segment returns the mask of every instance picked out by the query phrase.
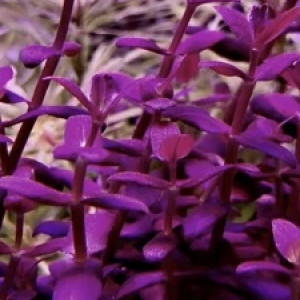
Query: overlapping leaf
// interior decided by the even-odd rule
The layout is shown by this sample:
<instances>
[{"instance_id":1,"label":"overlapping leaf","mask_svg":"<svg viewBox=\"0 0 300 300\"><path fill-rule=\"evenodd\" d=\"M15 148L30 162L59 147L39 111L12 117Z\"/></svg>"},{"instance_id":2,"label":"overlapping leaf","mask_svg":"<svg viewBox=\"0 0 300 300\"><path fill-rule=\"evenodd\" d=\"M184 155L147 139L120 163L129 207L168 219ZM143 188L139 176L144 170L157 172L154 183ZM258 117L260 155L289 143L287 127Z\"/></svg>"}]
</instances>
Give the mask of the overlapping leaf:
<instances>
[{"instance_id":1,"label":"overlapping leaf","mask_svg":"<svg viewBox=\"0 0 300 300\"><path fill-rule=\"evenodd\" d=\"M148 287L154 285L158 283L165 282L167 279L166 275L161 271L154 271L156 272L142 273L134 275L125 282L121 287L117 295L117 299L120 299L138 292L140 290L146 287Z\"/></svg>"},{"instance_id":2,"label":"overlapping leaf","mask_svg":"<svg viewBox=\"0 0 300 300\"><path fill-rule=\"evenodd\" d=\"M174 134L176 135L171 135L167 137L163 140L159 149L159 155L161 159L170 163L170 162L174 162L185 157L189 154L193 147L194 141L192 135L188 134L177 134L179 135Z\"/></svg>"},{"instance_id":3,"label":"overlapping leaf","mask_svg":"<svg viewBox=\"0 0 300 300\"><path fill-rule=\"evenodd\" d=\"M65 206L71 203L72 199L70 194L60 192L50 188L44 185L29 179L12 176L5 176L0 178L0 187L14 193L18 194L31 200L37 202L41 204L59 206Z\"/></svg>"},{"instance_id":4,"label":"overlapping leaf","mask_svg":"<svg viewBox=\"0 0 300 300\"><path fill-rule=\"evenodd\" d=\"M218 119L212 117L206 112L200 108L195 106L176 105L176 106L168 108L163 112L163 116L171 118L175 120L179 120L199 129L205 131L209 133L226 133L230 132L230 127L222 121Z\"/></svg>"},{"instance_id":5,"label":"overlapping leaf","mask_svg":"<svg viewBox=\"0 0 300 300\"><path fill-rule=\"evenodd\" d=\"M277 77L278 76L300 58L300 55L297 53L284 53L282 54L276 55L267 59L259 66L258 67L255 73L255 80L260 81L264 81L271 80Z\"/></svg>"},{"instance_id":6,"label":"overlapping leaf","mask_svg":"<svg viewBox=\"0 0 300 300\"><path fill-rule=\"evenodd\" d=\"M84 299L95 300L99 299L102 293L102 284L100 280L96 275L91 272L83 271L85 272L81 272L77 271L79 272L74 272L66 275L59 279L54 288L53 293L53 300L80 300Z\"/></svg>"},{"instance_id":7,"label":"overlapping leaf","mask_svg":"<svg viewBox=\"0 0 300 300\"><path fill-rule=\"evenodd\" d=\"M215 61L201 61L199 65L200 68L209 68L213 70L219 74L224 75L230 77L239 77L245 80L249 78L248 77L244 72L233 65L230 64L225 62Z\"/></svg>"},{"instance_id":8,"label":"overlapping leaf","mask_svg":"<svg viewBox=\"0 0 300 300\"><path fill-rule=\"evenodd\" d=\"M108 181L116 181L124 183L133 183L147 187L151 187L157 189L166 189L170 187L170 183L168 181L146 174L136 172L128 171L123 171L125 172L121 172L114 174L108 178Z\"/></svg>"},{"instance_id":9,"label":"overlapping leaf","mask_svg":"<svg viewBox=\"0 0 300 300\"><path fill-rule=\"evenodd\" d=\"M103 193L97 197L91 198L87 198L82 201L85 204L102 208L110 209L127 210L138 211L142 212L147 213L149 212L148 208L144 203L137 199L123 195L119 194L111 194Z\"/></svg>"},{"instance_id":10,"label":"overlapping leaf","mask_svg":"<svg viewBox=\"0 0 300 300\"><path fill-rule=\"evenodd\" d=\"M142 38L136 38L132 37L130 38L122 37L124 38L119 38L116 43L117 46L120 47L134 48L138 48L146 50L159 54L165 54L165 50L159 47L154 41Z\"/></svg>"},{"instance_id":11,"label":"overlapping leaf","mask_svg":"<svg viewBox=\"0 0 300 300\"><path fill-rule=\"evenodd\" d=\"M224 6L220 6L216 7L216 9L219 14L220 14L225 22L229 27L232 33L240 40L246 44L247 44L250 48L253 42L254 36L254 34L252 28L249 21L247 19L242 13L235 9Z\"/></svg>"},{"instance_id":12,"label":"overlapping leaf","mask_svg":"<svg viewBox=\"0 0 300 300\"><path fill-rule=\"evenodd\" d=\"M290 151L274 142L270 140L264 138L260 138L256 135L250 132L246 132L236 137L235 136L235 140L242 145L262 152L270 156L278 159L282 161L288 165L294 168L295 168L297 163L296 159L292 153Z\"/></svg>"},{"instance_id":13,"label":"overlapping leaf","mask_svg":"<svg viewBox=\"0 0 300 300\"><path fill-rule=\"evenodd\" d=\"M282 219L276 219L272 221L272 230L275 243L276 247L279 252L284 258L290 262L298 265L300 262L300 230L297 226L290 222L286 220Z\"/></svg>"},{"instance_id":14,"label":"overlapping leaf","mask_svg":"<svg viewBox=\"0 0 300 300\"><path fill-rule=\"evenodd\" d=\"M209 48L224 38L224 34L218 31L216 31L202 30L190 36L183 41L181 42L176 51L176 55L190 54L195 53L199 53L199 52Z\"/></svg>"}]
</instances>

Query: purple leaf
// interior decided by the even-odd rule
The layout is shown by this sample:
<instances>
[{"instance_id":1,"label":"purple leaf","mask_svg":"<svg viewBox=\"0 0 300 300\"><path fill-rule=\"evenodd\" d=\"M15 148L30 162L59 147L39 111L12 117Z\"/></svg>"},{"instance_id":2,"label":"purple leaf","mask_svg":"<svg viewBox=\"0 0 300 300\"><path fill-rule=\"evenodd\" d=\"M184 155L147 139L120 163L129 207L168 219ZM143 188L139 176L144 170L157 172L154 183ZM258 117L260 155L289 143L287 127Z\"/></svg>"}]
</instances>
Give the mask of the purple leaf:
<instances>
[{"instance_id":1,"label":"purple leaf","mask_svg":"<svg viewBox=\"0 0 300 300\"><path fill-rule=\"evenodd\" d=\"M174 106L176 102L175 101L168 98L155 98L155 99L145 102L144 105L145 109L151 113L151 114L155 112L160 112L164 110L169 107Z\"/></svg>"},{"instance_id":2,"label":"purple leaf","mask_svg":"<svg viewBox=\"0 0 300 300\"><path fill-rule=\"evenodd\" d=\"M251 244L253 245L240 246L236 246L234 249L235 254L237 255L240 260L260 260L266 257L267 253L266 249L263 247L259 245Z\"/></svg>"},{"instance_id":3,"label":"purple leaf","mask_svg":"<svg viewBox=\"0 0 300 300\"><path fill-rule=\"evenodd\" d=\"M300 262L300 230L297 226L290 222L286 220L282 219L276 219L272 221L272 230L276 248L283 257L290 262L298 265Z\"/></svg>"},{"instance_id":4,"label":"purple leaf","mask_svg":"<svg viewBox=\"0 0 300 300\"><path fill-rule=\"evenodd\" d=\"M72 198L70 194L60 192L50 188L37 182L33 181L29 179L11 176L5 176L0 178L0 187L6 189L11 192L21 195L33 201L37 202L41 204L59 206L65 206L71 204Z\"/></svg>"},{"instance_id":5,"label":"purple leaf","mask_svg":"<svg viewBox=\"0 0 300 300\"><path fill-rule=\"evenodd\" d=\"M44 221L39 224L35 227L33 232L32 235L33 237L39 234L45 234L50 236L53 238L62 237L66 236L69 230L70 225L69 222L50 220L52 221Z\"/></svg>"},{"instance_id":6,"label":"purple leaf","mask_svg":"<svg viewBox=\"0 0 300 300\"><path fill-rule=\"evenodd\" d=\"M152 155L157 158L162 159L159 153L159 150L163 141L163 140L172 135L180 134L180 131L178 127L175 123L164 121L159 121L161 122L156 122L152 125L150 133L151 142L152 150Z\"/></svg>"},{"instance_id":7,"label":"purple leaf","mask_svg":"<svg viewBox=\"0 0 300 300\"><path fill-rule=\"evenodd\" d=\"M78 107L70 106L41 106L37 108L32 110L16 118L2 123L1 126L5 127L9 127L25 121L30 120L36 118L40 116L47 115L52 116L58 118L62 118L66 119L70 117L70 116L87 114L88 113L84 110Z\"/></svg>"},{"instance_id":8,"label":"purple leaf","mask_svg":"<svg viewBox=\"0 0 300 300\"><path fill-rule=\"evenodd\" d=\"M203 4L216 2L219 3L237 2L240 2L240 0L187 0L188 3L196 5L201 5Z\"/></svg>"},{"instance_id":9,"label":"purple leaf","mask_svg":"<svg viewBox=\"0 0 300 300\"><path fill-rule=\"evenodd\" d=\"M159 283L165 282L167 279L166 275L161 271L156 271L154 272L142 273L134 275L125 282L121 287L117 295L117 299L120 299L138 292L142 289L146 287L152 286Z\"/></svg>"},{"instance_id":10,"label":"purple leaf","mask_svg":"<svg viewBox=\"0 0 300 300\"><path fill-rule=\"evenodd\" d=\"M296 53L285 53L277 55L276 55L267 59L256 69L255 76L255 80L260 81L264 81L271 80L277 77L278 76L300 58L300 55Z\"/></svg>"},{"instance_id":11,"label":"purple leaf","mask_svg":"<svg viewBox=\"0 0 300 300\"><path fill-rule=\"evenodd\" d=\"M91 112L97 109L93 104L93 103L89 101L89 100L84 94L79 87L79 86L72 81L66 78L62 77L57 77L53 76L51 77L47 77L43 79L46 80L52 80L57 83L61 85L73 96L80 102L82 106L86 108Z\"/></svg>"},{"instance_id":12,"label":"purple leaf","mask_svg":"<svg viewBox=\"0 0 300 300\"><path fill-rule=\"evenodd\" d=\"M297 164L296 158L294 156L290 151L283 147L271 141L264 138L260 138L255 134L250 132L250 133L245 132L245 133L235 137L235 140L242 145L262 152L270 156L278 159L282 161L288 165L293 168L295 168Z\"/></svg>"},{"instance_id":13,"label":"purple leaf","mask_svg":"<svg viewBox=\"0 0 300 300\"><path fill-rule=\"evenodd\" d=\"M263 28L266 22L270 19L270 14L269 16L270 9L268 5L265 5L261 6L253 6L250 13L250 21L253 29L255 33L255 35L259 34L259 33Z\"/></svg>"},{"instance_id":14,"label":"purple leaf","mask_svg":"<svg viewBox=\"0 0 300 300\"><path fill-rule=\"evenodd\" d=\"M176 106L168 108L163 112L163 116L171 118L175 120L179 120L199 129L205 131L209 133L226 133L230 132L230 127L222 121L218 119L212 117L206 112L200 108L196 106L176 105Z\"/></svg>"},{"instance_id":15,"label":"purple leaf","mask_svg":"<svg viewBox=\"0 0 300 300\"><path fill-rule=\"evenodd\" d=\"M64 144L55 148L54 154L55 158L66 159L72 160L77 158L79 154L86 162L101 162L106 156L106 151L102 149L102 139L100 129L92 146L86 146L90 133L92 126L92 120L90 116L82 115L78 116L73 116L68 119L65 127L64 140Z\"/></svg>"},{"instance_id":16,"label":"purple leaf","mask_svg":"<svg viewBox=\"0 0 300 300\"><path fill-rule=\"evenodd\" d=\"M116 46L121 47L134 48L138 48L146 50L159 54L165 54L165 50L159 47L154 41L145 39L143 38L130 38L122 37L124 38L119 38L116 43Z\"/></svg>"},{"instance_id":17,"label":"purple leaf","mask_svg":"<svg viewBox=\"0 0 300 300\"><path fill-rule=\"evenodd\" d=\"M64 140L64 144L71 148L74 147L85 147L86 144L92 127L92 121L90 116L80 115L79 116L75 116L68 118L65 128Z\"/></svg>"},{"instance_id":18,"label":"purple leaf","mask_svg":"<svg viewBox=\"0 0 300 300\"><path fill-rule=\"evenodd\" d=\"M2 91L2 90L7 83L7 82L11 80L13 76L13 71L11 67L9 66L5 66L0 68L0 99L3 96Z\"/></svg>"},{"instance_id":19,"label":"purple leaf","mask_svg":"<svg viewBox=\"0 0 300 300\"><path fill-rule=\"evenodd\" d=\"M46 241L45 243L35 246L29 248L23 251L22 255L28 257L35 257L52 254L59 251L63 251L63 250L68 243L67 239L65 238L56 238Z\"/></svg>"},{"instance_id":20,"label":"purple leaf","mask_svg":"<svg viewBox=\"0 0 300 300\"><path fill-rule=\"evenodd\" d=\"M197 53L186 54L180 65L176 73L176 78L179 83L184 83L188 82L198 75L199 71L199 70L197 66L200 60L199 54Z\"/></svg>"},{"instance_id":21,"label":"purple leaf","mask_svg":"<svg viewBox=\"0 0 300 300\"><path fill-rule=\"evenodd\" d=\"M64 276L58 280L54 288L53 293L53 300L81 300L85 299L92 300L98 300L102 293L102 285L99 278L91 272L85 271L83 272L78 270L77 272L73 272Z\"/></svg>"},{"instance_id":22,"label":"purple leaf","mask_svg":"<svg viewBox=\"0 0 300 300\"><path fill-rule=\"evenodd\" d=\"M72 187L73 177L73 172L69 170L62 169L56 168L50 168L48 171L48 175L59 181L59 182L65 186L69 189L73 188ZM100 184L87 177L84 180L83 196L86 197L95 197L101 193L100 190Z\"/></svg>"},{"instance_id":23,"label":"purple leaf","mask_svg":"<svg viewBox=\"0 0 300 300\"><path fill-rule=\"evenodd\" d=\"M123 171L125 172L121 172L114 174L107 179L109 181L117 181L123 183L133 183L144 186L159 189L167 189L169 188L171 184L167 181L150 175L136 172L128 171Z\"/></svg>"},{"instance_id":24,"label":"purple leaf","mask_svg":"<svg viewBox=\"0 0 300 300\"><path fill-rule=\"evenodd\" d=\"M123 139L113 140L104 138L103 141L103 148L107 150L113 151L130 156L140 156L144 153L145 147L144 143L140 140L136 139Z\"/></svg>"},{"instance_id":25,"label":"purple leaf","mask_svg":"<svg viewBox=\"0 0 300 300\"><path fill-rule=\"evenodd\" d=\"M45 46L36 45L32 45L26 47L22 49L20 56L20 58L24 65L29 68L33 68L39 65L45 60L51 57L60 55L60 51L57 50L51 47Z\"/></svg>"},{"instance_id":26,"label":"purple leaf","mask_svg":"<svg viewBox=\"0 0 300 300\"><path fill-rule=\"evenodd\" d=\"M176 182L176 185L181 188L192 188L198 186L215 177L220 175L226 171L227 170L234 167L233 165L229 165L221 166L217 166L207 165L207 168L202 168L198 169L199 175L199 176L192 178L191 178Z\"/></svg>"},{"instance_id":27,"label":"purple leaf","mask_svg":"<svg viewBox=\"0 0 300 300\"><path fill-rule=\"evenodd\" d=\"M170 252L176 247L177 241L176 236L173 234L169 234L167 235L162 232L160 233L159 233L152 239L143 247L143 253L145 258L147 262L155 263L163 261Z\"/></svg>"},{"instance_id":28,"label":"purple leaf","mask_svg":"<svg viewBox=\"0 0 300 300\"><path fill-rule=\"evenodd\" d=\"M280 35L286 30L288 26L300 16L300 7L294 7L294 8L279 14L276 18L267 23L262 31L258 32L258 34L255 42L255 46L256 48L260 48L270 42L277 38Z\"/></svg>"},{"instance_id":29,"label":"purple leaf","mask_svg":"<svg viewBox=\"0 0 300 300\"><path fill-rule=\"evenodd\" d=\"M85 214L85 226L87 245L87 249L89 254L93 254L105 249L107 245L107 238L110 231L113 225L114 218L114 214L104 211L100 210L93 214ZM74 254L72 226L70 229L66 238L67 242L66 246L64 248L64 252Z\"/></svg>"},{"instance_id":30,"label":"purple leaf","mask_svg":"<svg viewBox=\"0 0 300 300\"><path fill-rule=\"evenodd\" d=\"M268 299L277 300L290 300L291 298L291 290L290 286L285 283L279 282L277 281L273 278L268 278L256 275L257 276L251 276L250 278L248 277L243 280L243 283L247 288L249 290L255 295L255 299L270 300Z\"/></svg>"},{"instance_id":31,"label":"purple leaf","mask_svg":"<svg viewBox=\"0 0 300 300\"><path fill-rule=\"evenodd\" d=\"M272 94L261 95L255 96L251 104L251 108L254 113L262 115L266 117L280 122L295 115L296 111L300 111L300 106L299 102L295 96L288 94L270 93Z\"/></svg>"},{"instance_id":32,"label":"purple leaf","mask_svg":"<svg viewBox=\"0 0 300 300\"><path fill-rule=\"evenodd\" d=\"M220 6L216 7L216 9L219 14L221 14L222 17L225 22L229 27L231 31L237 38L238 39L246 44L250 47L252 46L254 36L252 28L249 22L243 14L237 10L224 6Z\"/></svg>"},{"instance_id":33,"label":"purple leaf","mask_svg":"<svg viewBox=\"0 0 300 300\"><path fill-rule=\"evenodd\" d=\"M202 30L190 36L183 41L181 42L176 51L176 55L190 54L195 53L199 53L199 52L209 48L224 38L224 34L218 31L216 31Z\"/></svg>"},{"instance_id":34,"label":"purple leaf","mask_svg":"<svg viewBox=\"0 0 300 300\"><path fill-rule=\"evenodd\" d=\"M66 55L70 57L72 57L78 54L81 48L81 45L75 42L65 42L63 46L63 48L62 52Z\"/></svg>"},{"instance_id":35,"label":"purple leaf","mask_svg":"<svg viewBox=\"0 0 300 300\"><path fill-rule=\"evenodd\" d=\"M218 219L224 215L225 211L219 206L211 204L203 204L197 208L190 211L184 220L183 224L184 236L187 239L193 239L201 235L206 234L208 230L212 228L213 224L218 221Z\"/></svg>"},{"instance_id":36,"label":"purple leaf","mask_svg":"<svg viewBox=\"0 0 300 300\"><path fill-rule=\"evenodd\" d=\"M0 144L3 143L12 143L12 140L4 135L2 134L0 134Z\"/></svg>"},{"instance_id":37,"label":"purple leaf","mask_svg":"<svg viewBox=\"0 0 300 300\"><path fill-rule=\"evenodd\" d=\"M202 68L209 68L213 70L219 74L224 75L230 77L239 77L245 80L248 79L248 76L242 71L236 67L230 64L225 62L211 61L202 61L204 62L200 62L199 67Z\"/></svg>"},{"instance_id":38,"label":"purple leaf","mask_svg":"<svg viewBox=\"0 0 300 300\"><path fill-rule=\"evenodd\" d=\"M221 94L221 93L219 94L213 94L203 98L198 99L193 101L193 104L201 106L208 105L213 105L218 102L222 102L221 103L228 101L231 97L231 94L227 93Z\"/></svg>"},{"instance_id":39,"label":"purple leaf","mask_svg":"<svg viewBox=\"0 0 300 300\"><path fill-rule=\"evenodd\" d=\"M24 102L28 104L29 104L29 102L28 100L13 92L5 89L3 91L3 95L1 98L1 88L0 90L0 101L4 103L11 104L20 103Z\"/></svg>"},{"instance_id":40,"label":"purple leaf","mask_svg":"<svg viewBox=\"0 0 300 300\"><path fill-rule=\"evenodd\" d=\"M176 161L185 157L189 154L193 147L194 141L192 135L188 134L183 134L179 135L172 135L164 139L161 144L159 151L159 154L162 159L168 162L172 162Z\"/></svg>"},{"instance_id":41,"label":"purple leaf","mask_svg":"<svg viewBox=\"0 0 300 300\"><path fill-rule=\"evenodd\" d=\"M97 197L91 198L87 198L81 201L85 204L98 207L107 209L111 209L139 211L141 212L148 213L149 211L148 207L142 202L140 200L130 197L124 195L116 194L109 194L103 193Z\"/></svg>"},{"instance_id":42,"label":"purple leaf","mask_svg":"<svg viewBox=\"0 0 300 300\"><path fill-rule=\"evenodd\" d=\"M125 223L122 229L120 236L126 238L137 238L144 237L150 233L151 233L152 229L152 225L153 219L152 217L148 215L143 215L145 216L140 217L137 221L128 223Z\"/></svg>"},{"instance_id":43,"label":"purple leaf","mask_svg":"<svg viewBox=\"0 0 300 300\"><path fill-rule=\"evenodd\" d=\"M277 263L269 261L248 261L242 263L237 267L236 271L238 275L248 275L252 274L255 275L257 271L258 272L263 272L268 271L273 272L279 274L289 275L291 271L282 266Z\"/></svg>"}]
</instances>

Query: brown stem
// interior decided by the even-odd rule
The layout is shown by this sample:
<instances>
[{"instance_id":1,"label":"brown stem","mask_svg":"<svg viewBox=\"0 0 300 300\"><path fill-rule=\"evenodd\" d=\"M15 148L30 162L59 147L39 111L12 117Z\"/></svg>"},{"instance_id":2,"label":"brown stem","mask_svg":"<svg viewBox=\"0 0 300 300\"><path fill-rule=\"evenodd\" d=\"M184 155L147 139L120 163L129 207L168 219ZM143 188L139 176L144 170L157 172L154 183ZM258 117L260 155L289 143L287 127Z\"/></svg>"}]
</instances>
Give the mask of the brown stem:
<instances>
[{"instance_id":1,"label":"brown stem","mask_svg":"<svg viewBox=\"0 0 300 300\"><path fill-rule=\"evenodd\" d=\"M15 244L15 248L17 252L21 249L23 235L24 227L24 214L22 213L17 213L16 216L16 227Z\"/></svg>"},{"instance_id":2,"label":"brown stem","mask_svg":"<svg viewBox=\"0 0 300 300\"><path fill-rule=\"evenodd\" d=\"M72 230L73 242L75 254L75 260L79 262L84 262L87 258L87 248L86 241L85 226L84 209L84 205L83 205L79 203L75 203L70 209L71 209L71 216Z\"/></svg>"},{"instance_id":3,"label":"brown stem","mask_svg":"<svg viewBox=\"0 0 300 300\"><path fill-rule=\"evenodd\" d=\"M174 55L181 40L185 32L189 22L197 6L189 3L186 7L184 13L176 30L169 48L168 51L168 55L165 56L163 61L161 65L158 77L163 78L167 77L169 74L172 67L172 65L174 61Z\"/></svg>"},{"instance_id":4,"label":"brown stem","mask_svg":"<svg viewBox=\"0 0 300 300\"><path fill-rule=\"evenodd\" d=\"M7 300L8 294L10 289L13 284L16 272L19 264L20 258L20 256L18 255L12 254L10 261L8 265L5 277L3 282L1 286L0 293L0 300Z\"/></svg>"}]
</instances>

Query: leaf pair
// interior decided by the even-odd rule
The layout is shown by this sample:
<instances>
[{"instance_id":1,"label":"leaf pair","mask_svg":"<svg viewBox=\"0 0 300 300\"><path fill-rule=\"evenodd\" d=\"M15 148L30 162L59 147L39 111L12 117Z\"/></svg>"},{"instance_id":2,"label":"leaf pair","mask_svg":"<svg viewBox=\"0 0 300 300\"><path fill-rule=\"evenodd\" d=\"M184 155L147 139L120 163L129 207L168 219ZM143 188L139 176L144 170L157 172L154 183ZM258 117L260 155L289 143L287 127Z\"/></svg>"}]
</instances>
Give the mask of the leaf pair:
<instances>
[{"instance_id":1,"label":"leaf pair","mask_svg":"<svg viewBox=\"0 0 300 300\"><path fill-rule=\"evenodd\" d=\"M265 60L262 64L258 66L254 75L252 79L244 72L238 68L231 64L225 62L211 61L204 61L199 64L200 68L208 68L213 70L219 74L224 75L230 77L239 77L245 81L250 80L254 80L255 82L260 81L268 81L274 79L284 72L287 69L300 59L300 55L296 53L282 53L284 54L279 54L271 57Z\"/></svg>"},{"instance_id":2,"label":"leaf pair","mask_svg":"<svg viewBox=\"0 0 300 300\"><path fill-rule=\"evenodd\" d=\"M223 33L216 31L202 30L194 34L193 34L180 43L174 55L179 55L196 54L204 50L209 48L218 42L225 37ZM120 47L134 48L138 48L150 51L156 53L164 55L169 55L167 51L159 47L154 41L141 38L121 38L117 41L116 45Z\"/></svg>"},{"instance_id":3,"label":"leaf pair","mask_svg":"<svg viewBox=\"0 0 300 300\"><path fill-rule=\"evenodd\" d=\"M266 8L257 9L259 8L254 7L251 13L251 24L243 14L235 9L223 6L216 7L216 9L230 29L235 36L249 47L249 50L256 48L259 52L265 46L269 43L272 42L282 34L291 24L294 21L300 16L300 8L298 7L293 8L280 14L272 20L266 19L266 12L262 11Z\"/></svg>"},{"instance_id":4,"label":"leaf pair","mask_svg":"<svg viewBox=\"0 0 300 300\"><path fill-rule=\"evenodd\" d=\"M65 55L72 57L76 55L80 50L80 46L78 43L72 42L65 42L62 50L55 49L54 47L35 45L28 46L22 49L20 56L20 58L24 65L29 68L34 68L38 66L44 61L52 57L58 56Z\"/></svg>"}]
</instances>

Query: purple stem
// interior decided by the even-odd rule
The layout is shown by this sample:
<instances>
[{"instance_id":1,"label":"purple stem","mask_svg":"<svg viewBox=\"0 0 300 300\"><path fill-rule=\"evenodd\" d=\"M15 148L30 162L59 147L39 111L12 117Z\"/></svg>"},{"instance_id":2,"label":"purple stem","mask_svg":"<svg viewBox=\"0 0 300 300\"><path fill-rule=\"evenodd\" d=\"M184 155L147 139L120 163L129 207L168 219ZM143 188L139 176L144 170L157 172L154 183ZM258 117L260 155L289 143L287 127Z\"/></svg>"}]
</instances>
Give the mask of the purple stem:
<instances>
[{"instance_id":1,"label":"purple stem","mask_svg":"<svg viewBox=\"0 0 300 300\"><path fill-rule=\"evenodd\" d=\"M169 175L172 186L169 191L169 193L167 205L165 213L164 226L164 232L166 235L171 234L172 230L173 217L175 209L177 191L176 186L176 181L177 165L176 161L174 161L169 164Z\"/></svg>"},{"instance_id":2,"label":"purple stem","mask_svg":"<svg viewBox=\"0 0 300 300\"><path fill-rule=\"evenodd\" d=\"M255 87L256 82L253 80L249 80L243 82L236 94L234 100L233 98L233 103L236 104L234 111L232 122L232 134L236 135L242 132L245 118L250 100ZM236 171L234 168L227 171L225 171L221 179L220 194L220 202L225 208L228 213L229 211L230 198ZM234 139L230 138L227 146L225 160L225 164L235 164L237 161L239 149L239 145ZM211 243L212 251L215 248L222 237L225 229L227 214L216 224L212 234ZM248 77L253 78L255 73L256 67L258 63L259 57L259 53L253 48L251 55L248 71Z\"/></svg>"},{"instance_id":3,"label":"purple stem","mask_svg":"<svg viewBox=\"0 0 300 300\"><path fill-rule=\"evenodd\" d=\"M80 203L83 193L84 185L84 181L86 174L87 164L84 159L79 156L76 161L73 182L72 187L72 191L74 202L72 206L70 207L71 211L71 218L73 239L73 243L75 251L75 260L79 262L85 261L88 256L87 251L87 247L85 227L85 223L84 206ZM85 147L91 147L96 139L98 131L101 126L102 122L93 122L92 127L87 140Z\"/></svg>"},{"instance_id":4,"label":"purple stem","mask_svg":"<svg viewBox=\"0 0 300 300\"><path fill-rule=\"evenodd\" d=\"M24 214L22 213L17 213L16 216L16 227L15 244L15 249L17 252L21 249L22 243L23 234L24 228Z\"/></svg>"},{"instance_id":5,"label":"purple stem","mask_svg":"<svg viewBox=\"0 0 300 300\"><path fill-rule=\"evenodd\" d=\"M165 56L160 69L158 77L162 78L166 78L169 74L170 72L175 58L174 55L176 51L185 32L189 22L197 6L193 4L189 3L188 3L186 7L183 15L178 26L174 35L172 41L168 50L168 55Z\"/></svg>"}]
</instances>

